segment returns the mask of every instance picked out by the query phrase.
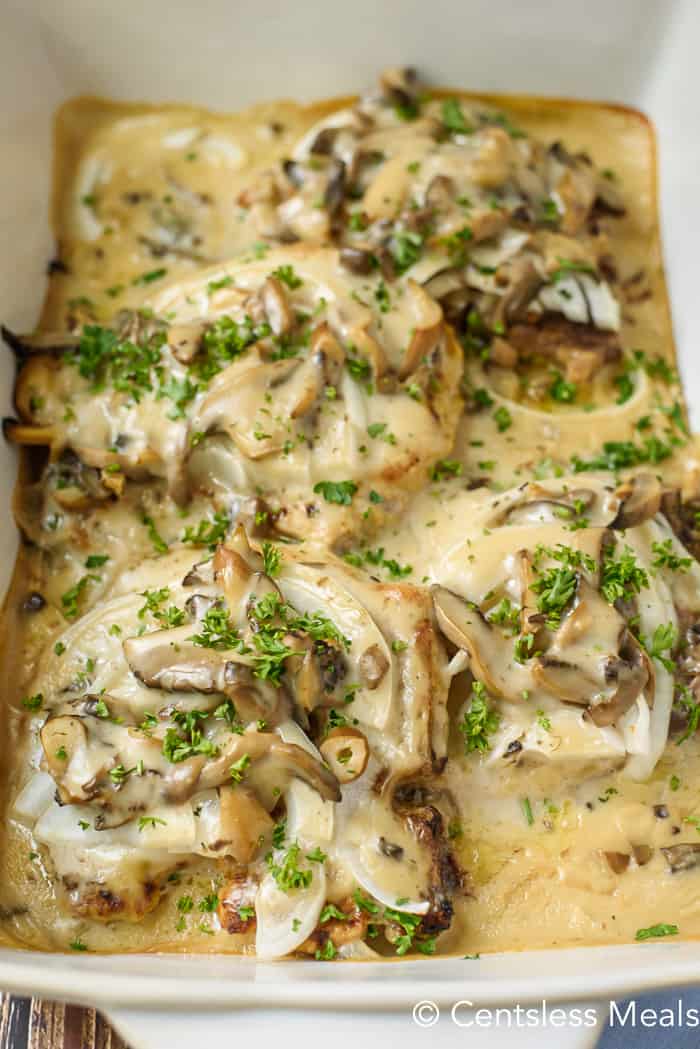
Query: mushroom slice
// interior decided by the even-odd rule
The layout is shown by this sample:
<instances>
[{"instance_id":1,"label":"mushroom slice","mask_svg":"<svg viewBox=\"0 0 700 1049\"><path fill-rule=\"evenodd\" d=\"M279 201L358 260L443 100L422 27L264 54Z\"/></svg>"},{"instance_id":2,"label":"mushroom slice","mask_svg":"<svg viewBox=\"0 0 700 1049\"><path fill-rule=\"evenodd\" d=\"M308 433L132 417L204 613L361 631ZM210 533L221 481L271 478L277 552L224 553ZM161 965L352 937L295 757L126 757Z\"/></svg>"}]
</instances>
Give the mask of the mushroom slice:
<instances>
[{"instance_id":1,"label":"mushroom slice","mask_svg":"<svg viewBox=\"0 0 700 1049\"><path fill-rule=\"evenodd\" d=\"M399 379L404 380L416 370L422 362L432 354L439 344L444 334L442 307L426 292L424 288L412 279L406 281L406 291L407 305L414 321L412 338L406 351L399 370Z\"/></svg>"},{"instance_id":2,"label":"mushroom slice","mask_svg":"<svg viewBox=\"0 0 700 1049\"><path fill-rule=\"evenodd\" d=\"M174 357L183 364L189 364L194 358L199 350L203 329L203 324L198 322L192 322L187 324L173 325L168 330L168 343L171 348Z\"/></svg>"},{"instance_id":3,"label":"mushroom slice","mask_svg":"<svg viewBox=\"0 0 700 1049\"><path fill-rule=\"evenodd\" d=\"M320 745L320 751L331 770L341 784L349 783L360 777L366 769L369 757L369 747L366 737L358 730L349 726L332 729Z\"/></svg>"},{"instance_id":4,"label":"mushroom slice","mask_svg":"<svg viewBox=\"0 0 700 1049\"><path fill-rule=\"evenodd\" d=\"M49 425L33 425L5 417L3 421L3 433L6 439L15 444L27 446L43 446L50 447L58 435L55 428Z\"/></svg>"},{"instance_id":5,"label":"mushroom slice","mask_svg":"<svg viewBox=\"0 0 700 1049\"><path fill-rule=\"evenodd\" d=\"M246 788L244 784L224 785L219 788L221 845L227 855L231 855L241 864L250 864L260 847L260 842L270 835L275 822L252 791Z\"/></svg>"},{"instance_id":6,"label":"mushroom slice","mask_svg":"<svg viewBox=\"0 0 700 1049\"><path fill-rule=\"evenodd\" d=\"M608 681L614 681L617 686L612 696L601 702L594 702L589 707L589 715L594 723L599 726L608 726L613 724L632 707L642 693L646 693L647 705L653 707L653 693L654 671L648 655L630 631L625 631L620 647L619 657L606 663L605 673Z\"/></svg>"},{"instance_id":7,"label":"mushroom slice","mask_svg":"<svg viewBox=\"0 0 700 1049\"><path fill-rule=\"evenodd\" d=\"M612 725L632 706L651 683L651 703L653 699L653 670L644 651L628 629L622 616L601 597L597 590L579 576L575 605L560 626L548 651L532 663L532 677L541 688L565 702L587 707L589 717L599 727Z\"/></svg>"},{"instance_id":8,"label":"mushroom slice","mask_svg":"<svg viewBox=\"0 0 700 1049\"><path fill-rule=\"evenodd\" d=\"M315 352L306 359L294 358L265 363L252 363L248 360L235 362L219 374L210 385L209 393L192 423L193 431L226 433L248 459L256 460L280 452L289 436L289 420L305 417L316 407L326 385L324 355ZM274 398L274 418L267 407L268 397Z\"/></svg>"},{"instance_id":9,"label":"mushroom slice","mask_svg":"<svg viewBox=\"0 0 700 1049\"><path fill-rule=\"evenodd\" d=\"M61 800L65 802L79 802L87 800L90 795L81 784L77 783L70 767L74 759L87 767L88 734L83 718L69 715L49 717L39 733L44 753L44 760L47 768L57 784ZM92 772L85 777L86 781L94 778ZM103 762L99 762L102 769Z\"/></svg>"},{"instance_id":10,"label":"mushroom slice","mask_svg":"<svg viewBox=\"0 0 700 1049\"><path fill-rule=\"evenodd\" d=\"M124 655L134 675L149 688L158 688L171 692L222 694L230 698L244 721L263 719L270 723L277 718L285 705L283 693L268 683L252 676L249 657L233 649L199 647L191 640L197 625L189 624L172 630L163 630L127 639L124 643Z\"/></svg>"},{"instance_id":11,"label":"mushroom slice","mask_svg":"<svg viewBox=\"0 0 700 1049\"><path fill-rule=\"evenodd\" d=\"M656 476L646 473L639 473L619 487L615 494L621 501L617 514L610 524L611 529L622 530L639 525L652 518L659 512L661 506L662 490L661 484Z\"/></svg>"},{"instance_id":12,"label":"mushroom slice","mask_svg":"<svg viewBox=\"0 0 700 1049\"><path fill-rule=\"evenodd\" d=\"M2 339L17 357L21 359L33 353L60 354L68 350L77 349L80 343L80 334L65 332L59 333L38 332L31 334L18 334L13 332L3 324L0 328L0 335Z\"/></svg>"},{"instance_id":13,"label":"mushroom slice","mask_svg":"<svg viewBox=\"0 0 700 1049\"><path fill-rule=\"evenodd\" d=\"M291 331L294 325L294 314L288 302L286 293L278 278L270 276L266 279L260 292L260 297L271 329L276 336L287 334Z\"/></svg>"},{"instance_id":14,"label":"mushroom slice","mask_svg":"<svg viewBox=\"0 0 700 1049\"><path fill-rule=\"evenodd\" d=\"M295 744L282 742L275 733L247 732L230 740L216 758L206 763L201 769L197 783L197 789L209 789L231 781L231 766L243 759L247 759L243 782L246 787L251 789L269 812L292 780L300 779L319 794L326 801L340 801L340 791L336 777L305 749Z\"/></svg>"},{"instance_id":15,"label":"mushroom slice","mask_svg":"<svg viewBox=\"0 0 700 1049\"><path fill-rule=\"evenodd\" d=\"M328 609L337 628L352 643L349 652L344 654L347 665L347 680L354 682L361 681L359 662L361 655L374 647L377 662L381 653L388 669L372 688L362 687L355 692L352 710L361 725L367 725L382 731L386 728L392 715L395 681L391 651L383 634L365 602L364 586L357 594L350 589L351 581L344 571L339 579L329 567L295 564L292 568L285 568L277 580L285 599L301 613L313 613L321 609ZM369 584L367 593L374 593L375 584Z\"/></svg>"},{"instance_id":16,"label":"mushroom slice","mask_svg":"<svg viewBox=\"0 0 700 1049\"><path fill-rule=\"evenodd\" d=\"M662 852L668 864L671 873L676 873L692 869L700 865L700 843L680 843L670 847L662 847L660 851Z\"/></svg>"},{"instance_id":17,"label":"mushroom slice","mask_svg":"<svg viewBox=\"0 0 700 1049\"><path fill-rule=\"evenodd\" d=\"M388 364L384 350L377 340L370 336L364 327L356 326L350 330L348 340L359 357L368 361L372 371L372 375L375 381L381 379L385 374L388 368Z\"/></svg>"},{"instance_id":18,"label":"mushroom slice","mask_svg":"<svg viewBox=\"0 0 700 1049\"><path fill-rule=\"evenodd\" d=\"M466 601L445 587L435 586L432 591L435 613L440 630L454 645L468 652L472 671L475 677L482 681L488 690L495 695L517 702L521 701L523 691L528 688L529 672L514 661L512 638L506 638L487 621L476 605Z\"/></svg>"}]
</instances>

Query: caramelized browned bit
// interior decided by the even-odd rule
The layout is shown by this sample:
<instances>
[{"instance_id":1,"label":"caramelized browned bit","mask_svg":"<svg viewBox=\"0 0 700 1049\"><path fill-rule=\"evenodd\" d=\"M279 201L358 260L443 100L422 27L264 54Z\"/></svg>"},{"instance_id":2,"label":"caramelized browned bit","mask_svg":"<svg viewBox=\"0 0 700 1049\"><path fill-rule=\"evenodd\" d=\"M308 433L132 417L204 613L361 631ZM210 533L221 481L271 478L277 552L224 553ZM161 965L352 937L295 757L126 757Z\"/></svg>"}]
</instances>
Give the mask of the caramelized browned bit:
<instances>
[{"instance_id":1,"label":"caramelized browned bit","mask_svg":"<svg viewBox=\"0 0 700 1049\"><path fill-rule=\"evenodd\" d=\"M575 353L585 352L595 355L584 359L591 364L587 366L586 378L590 378L594 368L619 360L622 353L618 335L613 332L603 331L586 324L576 324L559 317L547 316L537 323L516 323L508 329L508 340L517 351L521 359L540 357L548 358L566 368ZM568 382L575 380L567 375Z\"/></svg>"},{"instance_id":2,"label":"caramelized browned bit","mask_svg":"<svg viewBox=\"0 0 700 1049\"><path fill-rule=\"evenodd\" d=\"M246 873L234 874L231 880L226 882L219 892L217 912L222 928L231 934L245 935L254 931L256 927L256 919L254 907L257 890L257 883Z\"/></svg>"}]
</instances>

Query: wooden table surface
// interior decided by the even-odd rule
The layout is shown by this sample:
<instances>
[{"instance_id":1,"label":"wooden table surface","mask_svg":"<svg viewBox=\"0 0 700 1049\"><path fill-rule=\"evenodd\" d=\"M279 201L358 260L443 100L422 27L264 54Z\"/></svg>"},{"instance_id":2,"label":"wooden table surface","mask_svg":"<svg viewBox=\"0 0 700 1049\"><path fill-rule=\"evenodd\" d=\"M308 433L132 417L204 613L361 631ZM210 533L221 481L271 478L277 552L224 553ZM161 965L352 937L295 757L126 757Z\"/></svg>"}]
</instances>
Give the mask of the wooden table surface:
<instances>
[{"instance_id":1,"label":"wooden table surface","mask_svg":"<svg viewBox=\"0 0 700 1049\"><path fill-rule=\"evenodd\" d=\"M0 996L0 1049L128 1049L128 1047L100 1015L93 1010L32 999Z\"/></svg>"}]
</instances>

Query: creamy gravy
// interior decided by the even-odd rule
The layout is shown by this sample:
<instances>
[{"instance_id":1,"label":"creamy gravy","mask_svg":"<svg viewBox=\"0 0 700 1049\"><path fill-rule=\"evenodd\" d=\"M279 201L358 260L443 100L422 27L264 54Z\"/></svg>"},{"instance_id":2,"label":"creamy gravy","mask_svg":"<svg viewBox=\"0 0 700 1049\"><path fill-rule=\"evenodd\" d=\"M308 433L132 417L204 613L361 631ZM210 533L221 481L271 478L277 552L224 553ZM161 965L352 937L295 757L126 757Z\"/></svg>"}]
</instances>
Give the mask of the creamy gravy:
<instances>
[{"instance_id":1,"label":"creamy gravy","mask_svg":"<svg viewBox=\"0 0 700 1049\"><path fill-rule=\"evenodd\" d=\"M6 606L4 644L20 672L5 713L17 760L7 764L0 935L9 942L47 949L218 951L365 958L411 951L455 953L630 941L636 934L697 936L697 737L684 731L694 709L692 624L700 611L700 569L675 534L692 545L692 526L674 519L668 491L680 489L690 515L698 492L698 456L685 428L658 243L653 142L643 117L621 108L533 99L478 99L438 92L425 103L395 71L377 96L314 106L268 105L238 116L81 100L59 114L53 218L59 249L36 342L18 379L15 441L51 450L23 455L15 512L26 539ZM111 331L142 353L120 372L94 371ZM212 628L211 609L226 612L227 641L192 643ZM261 670L274 644L285 648L270 683ZM625 556L636 571L614 591ZM524 305L515 302L522 277L529 289ZM266 614L260 600L284 601Z\"/></svg>"}]
</instances>

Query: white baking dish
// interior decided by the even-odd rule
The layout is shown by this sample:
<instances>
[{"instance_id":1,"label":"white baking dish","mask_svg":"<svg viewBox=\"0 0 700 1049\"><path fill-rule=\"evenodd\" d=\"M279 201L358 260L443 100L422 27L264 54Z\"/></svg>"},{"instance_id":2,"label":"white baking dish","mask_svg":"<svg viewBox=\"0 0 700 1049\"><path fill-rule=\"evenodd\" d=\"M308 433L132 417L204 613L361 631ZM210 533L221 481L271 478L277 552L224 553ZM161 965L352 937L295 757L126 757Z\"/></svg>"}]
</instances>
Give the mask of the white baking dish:
<instances>
[{"instance_id":1,"label":"white baking dish","mask_svg":"<svg viewBox=\"0 0 700 1049\"><path fill-rule=\"evenodd\" d=\"M291 96L303 99L361 89L384 63L413 63L432 78L464 88L593 97L635 104L654 117L660 136L664 242L681 364L696 424L700 423L700 366L693 351L700 342L699 268L693 235L700 229L700 199L695 185L700 164L700 83L695 46L700 37L700 6L692 0L562 0L556 5L545 0L332 0L286 4L274 0L122 0L117 4L76 0L3 0L0 33L0 317L13 327L32 326L42 298L44 266L51 253L48 213L51 114L64 99L81 92L133 99L190 101L226 110L263 98ZM282 1031L291 1042L378 1045L397 1034L407 1046L431 1037L411 1021L411 1006L425 998L442 1008L438 1035L445 1046L474 1036L450 1020L450 1006L465 999L475 1006L603 1001L653 986L688 983L700 979L700 944L666 943L631 947L492 956L479 961L449 960L348 966L283 963L260 965L241 959L166 956L76 957L0 951L0 988L103 1006L136 1046L222 1045L238 1037L268 1039ZM479 1044L591 1045L596 1038L596 1026L545 1026L543 1012L537 1025L480 1028ZM8 508L0 514L3 586L9 574L15 539ZM0 446L0 506L7 508L16 465L10 450ZM9 408L12 368L9 354L0 359L5 408ZM464 1021L471 1015L463 1004L457 1017Z\"/></svg>"}]
</instances>

